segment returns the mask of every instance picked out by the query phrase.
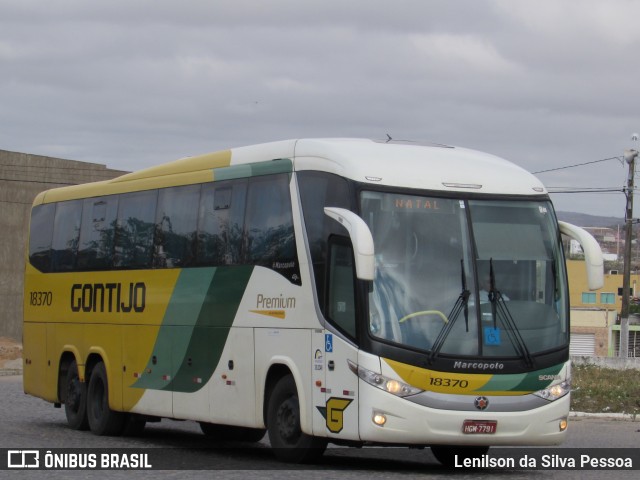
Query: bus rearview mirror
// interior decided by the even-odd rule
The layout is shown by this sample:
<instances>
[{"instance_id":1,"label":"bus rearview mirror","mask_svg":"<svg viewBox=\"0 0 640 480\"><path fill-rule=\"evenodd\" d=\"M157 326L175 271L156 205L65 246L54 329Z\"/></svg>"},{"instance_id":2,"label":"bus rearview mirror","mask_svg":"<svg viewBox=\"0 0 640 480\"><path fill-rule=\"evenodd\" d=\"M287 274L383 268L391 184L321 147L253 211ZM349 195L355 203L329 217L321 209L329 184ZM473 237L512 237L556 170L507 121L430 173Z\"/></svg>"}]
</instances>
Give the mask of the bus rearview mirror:
<instances>
[{"instance_id":1,"label":"bus rearview mirror","mask_svg":"<svg viewBox=\"0 0 640 480\"><path fill-rule=\"evenodd\" d=\"M354 249L354 254L357 279L374 281L375 273L374 243L371 232L364 220L354 213L346 209L334 207L325 207L324 211L326 215L335 220L347 229Z\"/></svg>"}]
</instances>

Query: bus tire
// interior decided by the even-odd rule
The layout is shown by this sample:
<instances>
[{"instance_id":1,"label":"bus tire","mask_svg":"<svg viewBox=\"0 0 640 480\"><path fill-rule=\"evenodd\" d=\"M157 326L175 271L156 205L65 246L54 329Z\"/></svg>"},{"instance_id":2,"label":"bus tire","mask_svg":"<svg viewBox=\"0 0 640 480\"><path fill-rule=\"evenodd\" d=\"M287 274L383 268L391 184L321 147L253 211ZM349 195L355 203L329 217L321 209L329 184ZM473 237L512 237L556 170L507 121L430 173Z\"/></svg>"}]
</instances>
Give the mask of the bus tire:
<instances>
[{"instance_id":1,"label":"bus tire","mask_svg":"<svg viewBox=\"0 0 640 480\"><path fill-rule=\"evenodd\" d=\"M295 382L291 374L281 378L276 384L268 400L267 417L267 428L272 449L279 460L294 463L307 463L317 459L323 454L327 444L326 440L310 436L301 431L299 401Z\"/></svg>"},{"instance_id":2,"label":"bus tire","mask_svg":"<svg viewBox=\"0 0 640 480\"><path fill-rule=\"evenodd\" d=\"M103 361L96 364L91 373L87 394L87 414L90 430L97 435L118 435L122 433L124 425L125 415L121 412L114 411L109 408L108 395L108 382L106 370Z\"/></svg>"},{"instance_id":3,"label":"bus tire","mask_svg":"<svg viewBox=\"0 0 640 480\"><path fill-rule=\"evenodd\" d=\"M441 445L437 446L431 446L432 453L439 462L446 467L450 468L454 468L455 464L455 457L457 456L459 462L466 460L464 459L478 458L487 453L490 447L488 446L468 446Z\"/></svg>"},{"instance_id":4,"label":"bus tire","mask_svg":"<svg viewBox=\"0 0 640 480\"><path fill-rule=\"evenodd\" d=\"M81 382L79 377L77 364L75 358L68 366L64 386L64 397L65 413L68 425L75 430L87 430L89 427L86 410L87 406L87 386L85 382Z\"/></svg>"}]
</instances>

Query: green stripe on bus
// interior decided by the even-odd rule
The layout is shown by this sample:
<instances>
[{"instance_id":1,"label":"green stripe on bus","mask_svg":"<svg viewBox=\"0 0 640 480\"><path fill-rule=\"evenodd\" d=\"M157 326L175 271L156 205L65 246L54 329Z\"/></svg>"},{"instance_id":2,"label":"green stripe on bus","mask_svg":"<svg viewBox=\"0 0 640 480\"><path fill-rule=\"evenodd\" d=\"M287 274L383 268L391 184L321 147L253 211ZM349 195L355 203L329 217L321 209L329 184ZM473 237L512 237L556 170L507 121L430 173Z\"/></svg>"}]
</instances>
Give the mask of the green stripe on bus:
<instances>
[{"instance_id":1,"label":"green stripe on bus","mask_svg":"<svg viewBox=\"0 0 640 480\"><path fill-rule=\"evenodd\" d=\"M478 392L487 391L495 391L532 392L546 388L552 382L549 378L555 377L563 367L563 363L544 369L524 374L495 375L481 388L477 390Z\"/></svg>"},{"instance_id":2,"label":"green stripe on bus","mask_svg":"<svg viewBox=\"0 0 640 480\"><path fill-rule=\"evenodd\" d=\"M214 170L214 181L226 180L281 173L291 173L293 170L293 162L289 159L278 159L267 162L254 163L218 168Z\"/></svg>"},{"instance_id":3,"label":"green stripe on bus","mask_svg":"<svg viewBox=\"0 0 640 480\"><path fill-rule=\"evenodd\" d=\"M181 272L166 312L154 346L152 357L148 360L145 372L131 387L138 388L190 392L198 391L209 380L219 361L232 324L252 272L254 266L227 267L192 269L186 269Z\"/></svg>"}]
</instances>

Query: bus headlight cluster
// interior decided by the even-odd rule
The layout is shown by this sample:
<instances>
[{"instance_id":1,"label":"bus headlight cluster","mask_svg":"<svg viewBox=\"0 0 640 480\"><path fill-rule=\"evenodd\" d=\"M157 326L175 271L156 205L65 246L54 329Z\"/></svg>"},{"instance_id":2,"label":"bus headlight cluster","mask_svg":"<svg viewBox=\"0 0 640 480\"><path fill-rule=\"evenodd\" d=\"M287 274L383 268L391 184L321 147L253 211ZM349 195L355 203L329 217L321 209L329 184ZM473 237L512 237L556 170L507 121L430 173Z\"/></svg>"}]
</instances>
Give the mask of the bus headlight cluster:
<instances>
[{"instance_id":1,"label":"bus headlight cluster","mask_svg":"<svg viewBox=\"0 0 640 480\"><path fill-rule=\"evenodd\" d=\"M417 394L423 391L406 383L390 378L367 369L349 361L349 368L367 383L387 392L388 392L400 397L404 397Z\"/></svg>"},{"instance_id":2,"label":"bus headlight cluster","mask_svg":"<svg viewBox=\"0 0 640 480\"><path fill-rule=\"evenodd\" d=\"M571 384L569 380L563 382L549 387L545 389L533 393L539 397L550 401L554 401L564 396L569 393L571 389Z\"/></svg>"}]
</instances>

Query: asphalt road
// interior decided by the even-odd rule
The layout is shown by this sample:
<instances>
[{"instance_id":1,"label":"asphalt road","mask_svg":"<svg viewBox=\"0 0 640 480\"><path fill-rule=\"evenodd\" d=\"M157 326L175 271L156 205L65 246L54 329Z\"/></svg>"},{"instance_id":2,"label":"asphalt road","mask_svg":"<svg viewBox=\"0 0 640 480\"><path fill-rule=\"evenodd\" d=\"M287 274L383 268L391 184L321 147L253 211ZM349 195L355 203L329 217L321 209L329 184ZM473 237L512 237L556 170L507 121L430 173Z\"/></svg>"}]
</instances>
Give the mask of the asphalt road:
<instances>
[{"instance_id":1,"label":"asphalt road","mask_svg":"<svg viewBox=\"0 0 640 480\"><path fill-rule=\"evenodd\" d=\"M309 466L293 466L280 463L274 459L266 438L252 447L240 444L217 443L201 434L197 423L166 420L148 425L142 437L99 437L87 432L73 431L67 427L63 409L56 409L48 402L23 394L20 376L0 376L0 449L78 449L85 448L108 449L129 449L128 451L143 452L159 448L168 455L179 456L172 461L186 470L192 465L204 466L205 470L137 471L30 471L0 470L0 478L128 478L177 478L181 480L200 478L276 479L289 478L322 479L389 478L399 476L403 478L462 478L475 479L479 477L532 478L542 475L566 478L638 478L639 470L631 471L609 470L590 471L580 470L546 471L478 469L445 470L433 457L428 449L368 448L329 448L319 463ZM605 448L640 448L640 421L587 418L572 418L567 443L553 450L561 458L566 458L573 449L589 451Z\"/></svg>"}]
</instances>

